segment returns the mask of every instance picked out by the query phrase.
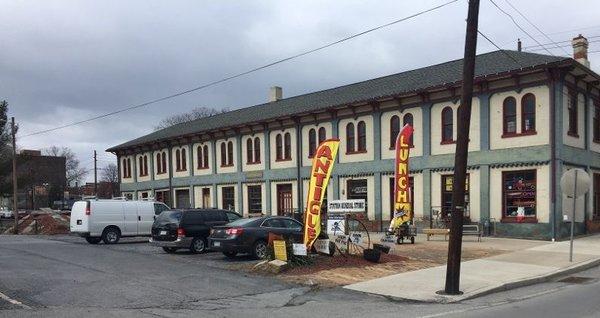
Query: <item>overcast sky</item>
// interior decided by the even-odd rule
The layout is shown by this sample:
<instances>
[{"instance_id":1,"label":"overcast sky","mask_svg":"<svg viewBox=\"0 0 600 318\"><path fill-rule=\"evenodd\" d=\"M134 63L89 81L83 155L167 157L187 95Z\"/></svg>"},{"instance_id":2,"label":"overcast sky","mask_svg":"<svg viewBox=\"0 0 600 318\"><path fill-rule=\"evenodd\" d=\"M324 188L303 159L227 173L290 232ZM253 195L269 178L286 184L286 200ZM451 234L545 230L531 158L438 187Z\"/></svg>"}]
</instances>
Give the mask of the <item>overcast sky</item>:
<instances>
[{"instance_id":1,"label":"overcast sky","mask_svg":"<svg viewBox=\"0 0 600 318\"><path fill-rule=\"evenodd\" d=\"M1 1L0 36L0 98L9 101L10 116L15 116L23 135L76 121L187 89L265 64L446 2L442 0L430 1L241 1ZM21 149L41 149L52 145L67 146L73 149L87 167L92 167L92 150L98 149L101 167L114 157L104 149L148 133L161 118L200 106L235 109L265 102L270 85L283 86L284 98L435 64L462 57L467 4L465 0L456 2L441 9L366 35L316 53L209 88L174 99L92 122L41 135L19 139L18 144ZM590 45L590 51L600 50L600 3L591 1L528 1L508 0L555 41L566 41L580 33L588 37L597 36ZM504 49L516 49L517 38L522 38L524 47L536 45L488 0L481 0L479 29ZM544 44L549 42L512 9L505 0L494 1L507 11L531 34ZM478 54L496 49L480 36L478 43ZM594 71L600 71L600 54L592 53L590 58ZM562 50L548 46L553 54L566 55ZM567 45L564 50L571 55L573 49Z\"/></svg>"}]
</instances>

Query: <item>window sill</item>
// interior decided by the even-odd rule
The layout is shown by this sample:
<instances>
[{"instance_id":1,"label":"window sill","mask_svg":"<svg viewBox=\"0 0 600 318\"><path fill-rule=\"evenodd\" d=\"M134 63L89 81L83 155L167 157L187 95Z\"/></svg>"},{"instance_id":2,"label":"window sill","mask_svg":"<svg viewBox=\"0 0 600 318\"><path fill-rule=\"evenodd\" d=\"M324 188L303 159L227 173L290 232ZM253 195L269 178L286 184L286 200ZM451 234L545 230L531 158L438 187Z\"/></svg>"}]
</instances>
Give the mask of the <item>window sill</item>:
<instances>
[{"instance_id":1,"label":"window sill","mask_svg":"<svg viewBox=\"0 0 600 318\"><path fill-rule=\"evenodd\" d=\"M346 155L362 154L368 153L367 152L367 150L363 150L359 151L354 151L348 152L347 150Z\"/></svg>"},{"instance_id":2,"label":"window sill","mask_svg":"<svg viewBox=\"0 0 600 318\"><path fill-rule=\"evenodd\" d=\"M155 175L161 175L166 174L166 172L159 172Z\"/></svg>"},{"instance_id":3,"label":"window sill","mask_svg":"<svg viewBox=\"0 0 600 318\"><path fill-rule=\"evenodd\" d=\"M441 141L440 144L441 145L456 144L456 140L450 140L446 141Z\"/></svg>"},{"instance_id":4,"label":"window sill","mask_svg":"<svg viewBox=\"0 0 600 318\"><path fill-rule=\"evenodd\" d=\"M209 169L209 167L197 167L197 170L205 170Z\"/></svg>"},{"instance_id":5,"label":"window sill","mask_svg":"<svg viewBox=\"0 0 600 318\"><path fill-rule=\"evenodd\" d=\"M526 131L528 132L518 133L505 133L500 137L503 138L510 138L527 136L536 135L537 133L537 131Z\"/></svg>"},{"instance_id":6,"label":"window sill","mask_svg":"<svg viewBox=\"0 0 600 318\"><path fill-rule=\"evenodd\" d=\"M176 172L187 172L187 169L177 169Z\"/></svg>"},{"instance_id":7,"label":"window sill","mask_svg":"<svg viewBox=\"0 0 600 318\"><path fill-rule=\"evenodd\" d=\"M221 168L233 167L235 165L231 164L226 164L228 165L220 165Z\"/></svg>"},{"instance_id":8,"label":"window sill","mask_svg":"<svg viewBox=\"0 0 600 318\"><path fill-rule=\"evenodd\" d=\"M285 162L293 160L290 158L286 158L288 159L276 159L275 162Z\"/></svg>"},{"instance_id":9,"label":"window sill","mask_svg":"<svg viewBox=\"0 0 600 318\"><path fill-rule=\"evenodd\" d=\"M396 150L395 147L396 146L392 147L389 147L389 150ZM410 147L411 149L415 147L413 143L412 145L409 145L409 149Z\"/></svg>"},{"instance_id":10,"label":"window sill","mask_svg":"<svg viewBox=\"0 0 600 318\"><path fill-rule=\"evenodd\" d=\"M142 174L144 175L139 175L140 178L144 177L148 177L150 175L146 174Z\"/></svg>"},{"instance_id":11,"label":"window sill","mask_svg":"<svg viewBox=\"0 0 600 318\"><path fill-rule=\"evenodd\" d=\"M525 217L521 220L517 220L519 219L516 217L504 217L501 219L501 223L538 223L537 217Z\"/></svg>"},{"instance_id":12,"label":"window sill","mask_svg":"<svg viewBox=\"0 0 600 318\"><path fill-rule=\"evenodd\" d=\"M247 165L254 165L261 164L261 161L258 161L254 162L247 162Z\"/></svg>"},{"instance_id":13,"label":"window sill","mask_svg":"<svg viewBox=\"0 0 600 318\"><path fill-rule=\"evenodd\" d=\"M567 132L567 135L575 138L579 138L579 135L577 133L573 132L569 132L571 131Z\"/></svg>"}]
</instances>

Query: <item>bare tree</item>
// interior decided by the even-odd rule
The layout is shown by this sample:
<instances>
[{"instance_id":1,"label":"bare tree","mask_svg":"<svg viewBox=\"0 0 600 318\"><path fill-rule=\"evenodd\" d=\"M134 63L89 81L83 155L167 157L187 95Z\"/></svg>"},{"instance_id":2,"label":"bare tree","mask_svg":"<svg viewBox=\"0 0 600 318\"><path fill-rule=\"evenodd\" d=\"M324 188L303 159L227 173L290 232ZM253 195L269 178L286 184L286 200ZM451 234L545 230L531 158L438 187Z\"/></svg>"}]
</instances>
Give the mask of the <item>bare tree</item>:
<instances>
[{"instance_id":1,"label":"bare tree","mask_svg":"<svg viewBox=\"0 0 600 318\"><path fill-rule=\"evenodd\" d=\"M192 110L188 112L180 114L173 115L165 118L160 121L154 128L155 130L159 130L181 123L187 122L206 117L208 117L229 111L227 108L219 110L214 108L204 107L197 107Z\"/></svg>"},{"instance_id":2,"label":"bare tree","mask_svg":"<svg viewBox=\"0 0 600 318\"><path fill-rule=\"evenodd\" d=\"M89 170L84 167L80 166L81 163L74 153L70 148L66 147L52 146L43 150L44 154L50 156L57 156L66 158L66 177L68 185L73 186L77 183L80 184L83 180L88 174Z\"/></svg>"},{"instance_id":3,"label":"bare tree","mask_svg":"<svg viewBox=\"0 0 600 318\"><path fill-rule=\"evenodd\" d=\"M99 196L108 198L118 196L119 192L119 174L117 164L111 163L101 169L101 174L100 178L101 182L99 186L98 193Z\"/></svg>"}]
</instances>

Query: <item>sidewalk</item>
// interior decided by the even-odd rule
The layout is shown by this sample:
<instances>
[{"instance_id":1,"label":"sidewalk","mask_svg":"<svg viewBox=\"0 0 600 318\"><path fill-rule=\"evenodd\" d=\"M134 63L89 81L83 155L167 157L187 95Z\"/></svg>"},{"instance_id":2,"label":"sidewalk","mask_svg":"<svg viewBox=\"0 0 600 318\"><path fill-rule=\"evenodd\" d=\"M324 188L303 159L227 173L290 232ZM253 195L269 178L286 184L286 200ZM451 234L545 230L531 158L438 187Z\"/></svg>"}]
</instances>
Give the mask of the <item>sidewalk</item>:
<instances>
[{"instance_id":1,"label":"sidewalk","mask_svg":"<svg viewBox=\"0 0 600 318\"><path fill-rule=\"evenodd\" d=\"M428 302L455 302L479 296L496 291L514 288L544 281L558 275L564 275L600 264L600 235L579 238L575 240L573 262L569 262L569 241L550 243L487 258L465 261L461 265L461 282L460 287L463 294L458 296L438 295L436 292L444 289L446 266L439 266L416 271L407 272L349 285L344 287L352 290L410 300Z\"/></svg>"}]
</instances>

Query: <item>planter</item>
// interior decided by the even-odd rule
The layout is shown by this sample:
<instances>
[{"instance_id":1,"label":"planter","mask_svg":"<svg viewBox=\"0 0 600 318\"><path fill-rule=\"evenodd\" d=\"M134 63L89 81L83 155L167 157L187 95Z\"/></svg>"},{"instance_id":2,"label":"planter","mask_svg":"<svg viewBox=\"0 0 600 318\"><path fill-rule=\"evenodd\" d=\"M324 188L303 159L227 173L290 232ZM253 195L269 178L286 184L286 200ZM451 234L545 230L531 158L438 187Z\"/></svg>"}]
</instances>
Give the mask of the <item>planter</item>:
<instances>
[{"instance_id":1,"label":"planter","mask_svg":"<svg viewBox=\"0 0 600 318\"><path fill-rule=\"evenodd\" d=\"M363 256L365 260L376 263L379 262L380 257L381 255L381 251L376 249L364 249Z\"/></svg>"},{"instance_id":2,"label":"planter","mask_svg":"<svg viewBox=\"0 0 600 318\"><path fill-rule=\"evenodd\" d=\"M378 250L383 253L388 254L390 250L390 247L382 244L378 244L377 243L373 244L373 249Z\"/></svg>"}]
</instances>

